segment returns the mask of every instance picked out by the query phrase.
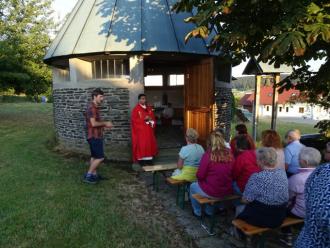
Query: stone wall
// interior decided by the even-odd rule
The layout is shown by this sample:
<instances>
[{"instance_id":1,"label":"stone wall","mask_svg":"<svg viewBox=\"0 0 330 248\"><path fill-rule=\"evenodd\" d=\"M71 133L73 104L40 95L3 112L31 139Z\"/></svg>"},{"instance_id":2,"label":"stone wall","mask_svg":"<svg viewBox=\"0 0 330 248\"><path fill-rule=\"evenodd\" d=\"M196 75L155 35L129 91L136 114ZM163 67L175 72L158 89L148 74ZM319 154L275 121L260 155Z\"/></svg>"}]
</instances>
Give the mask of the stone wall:
<instances>
[{"instance_id":1,"label":"stone wall","mask_svg":"<svg viewBox=\"0 0 330 248\"><path fill-rule=\"evenodd\" d=\"M216 82L215 85L215 99L216 105L215 112L215 119L216 127L218 128L222 128L225 130L226 138L227 142L230 138L230 134L232 115L232 91L231 84L224 82Z\"/></svg>"},{"instance_id":2,"label":"stone wall","mask_svg":"<svg viewBox=\"0 0 330 248\"><path fill-rule=\"evenodd\" d=\"M87 129L84 114L88 105L91 100L91 93L94 88L88 88L84 89L76 88L68 88L64 89L54 89L53 93L54 101L54 119L57 137L61 146L68 150L89 154L89 148L86 139ZM105 120L112 120L114 127L109 131L105 130L104 134L105 148L105 154L108 159L120 161L129 161L131 158L129 105L129 90L125 88L101 88L104 92L104 101L101 108L101 118Z\"/></svg>"}]
</instances>

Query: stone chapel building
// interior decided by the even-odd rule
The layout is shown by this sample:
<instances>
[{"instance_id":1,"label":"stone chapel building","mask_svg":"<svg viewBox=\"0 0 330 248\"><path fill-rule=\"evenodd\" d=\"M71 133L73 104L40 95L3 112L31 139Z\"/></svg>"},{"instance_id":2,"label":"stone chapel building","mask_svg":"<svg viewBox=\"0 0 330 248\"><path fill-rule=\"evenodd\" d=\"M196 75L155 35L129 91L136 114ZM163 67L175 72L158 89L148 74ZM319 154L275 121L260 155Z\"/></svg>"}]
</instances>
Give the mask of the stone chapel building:
<instances>
[{"instance_id":1,"label":"stone chapel building","mask_svg":"<svg viewBox=\"0 0 330 248\"><path fill-rule=\"evenodd\" d=\"M184 19L192 15L189 13L175 13L171 11L174 0L79 0L49 48L44 60L53 70L54 119L56 132L60 145L65 149L80 152L88 152L84 114L87 104L91 99L91 91L99 86L105 93L105 100L101 110L103 118L112 120L114 127L111 132L105 132L105 152L110 159L127 161L131 160L130 110L137 104L137 95L144 92L147 96L149 104L155 108L155 112L162 110L164 105L170 102L174 109L173 125L183 134L185 129L189 127L195 128L200 134L199 142L204 145L209 132L219 126L224 127L229 135L231 116L231 65L224 62L220 55L210 52L207 48L207 40L193 38L185 44L184 37L193 28L192 24L185 23Z\"/></svg>"}]
</instances>

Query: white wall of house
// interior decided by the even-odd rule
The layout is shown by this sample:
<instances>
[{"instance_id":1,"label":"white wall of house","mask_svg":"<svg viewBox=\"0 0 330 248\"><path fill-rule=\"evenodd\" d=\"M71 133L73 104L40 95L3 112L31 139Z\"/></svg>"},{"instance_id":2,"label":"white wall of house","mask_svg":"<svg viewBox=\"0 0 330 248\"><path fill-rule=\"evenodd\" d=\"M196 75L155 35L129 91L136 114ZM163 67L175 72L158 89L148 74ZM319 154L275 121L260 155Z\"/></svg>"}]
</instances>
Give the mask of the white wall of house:
<instances>
[{"instance_id":1,"label":"white wall of house","mask_svg":"<svg viewBox=\"0 0 330 248\"><path fill-rule=\"evenodd\" d=\"M306 103L299 103L289 104L290 103L282 105L283 104L278 104L277 116L280 117L299 117L308 119L319 120L330 119L330 111L323 108L319 106L313 105ZM267 117L271 116L272 112L272 106L270 105L260 105L259 108L259 116L262 117Z\"/></svg>"}]
</instances>

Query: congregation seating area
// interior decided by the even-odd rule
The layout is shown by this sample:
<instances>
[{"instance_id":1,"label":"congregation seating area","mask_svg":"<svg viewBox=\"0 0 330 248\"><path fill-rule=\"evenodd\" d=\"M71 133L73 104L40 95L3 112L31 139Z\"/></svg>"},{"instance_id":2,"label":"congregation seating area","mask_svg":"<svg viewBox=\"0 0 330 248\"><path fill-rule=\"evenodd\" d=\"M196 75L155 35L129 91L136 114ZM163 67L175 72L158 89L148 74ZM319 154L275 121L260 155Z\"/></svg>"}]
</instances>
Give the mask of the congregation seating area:
<instances>
[{"instance_id":1,"label":"congregation seating area","mask_svg":"<svg viewBox=\"0 0 330 248\"><path fill-rule=\"evenodd\" d=\"M191 209L187 189L191 182L173 179L169 176L176 167L175 163L171 164L155 165L142 167L144 172L140 176L147 184L152 186L151 190L155 192L163 201L165 205L169 204L170 208L177 213L184 212L195 224L201 234L210 237L217 237L230 236L230 240L234 240L235 245L240 244L238 247L270 247L283 247L291 247L278 242L281 235L281 228L290 226L294 227L294 231L293 236L291 233L291 239L294 239L301 227L303 220L290 217L285 219L281 227L273 229L269 228L263 228L251 225L240 219L235 219L235 209L234 202L240 201L241 197L237 195L229 195L221 199L207 198L197 194L191 196L198 201L203 208L206 204L215 205L221 203L224 208L213 215L209 216L203 213L200 219L196 219L191 213ZM234 227L244 235L239 238L233 234ZM233 245L232 247L237 247Z\"/></svg>"},{"instance_id":2,"label":"congregation seating area","mask_svg":"<svg viewBox=\"0 0 330 248\"><path fill-rule=\"evenodd\" d=\"M184 226L186 230L192 230L191 237L196 239L196 234L204 239L212 237L216 246L225 247L275 247L303 247L301 242L306 242L308 226L313 225L313 221L308 220L309 216L305 204L309 206L315 202L312 197L316 194L309 194L307 190L313 190L310 181L318 180L316 171L328 169L325 165L321 164L321 153L313 147L306 147L299 142L300 130L290 130L286 133L285 138L287 145L283 148L279 134L275 131L270 129L262 132L261 146L257 148L252 138L247 132L245 124L240 124L235 127L236 131L242 131L231 140L230 144L226 144L223 133L220 129L212 131L208 137L206 150L197 142L198 132L192 128L187 129L185 135L186 144L179 149L170 150L157 156L152 166L143 166L142 178L153 187L152 193L160 198L162 206L175 213L177 222ZM202 248L214 247L201 245ZM321 230L316 233L324 235ZM317 209L323 209L321 204ZM330 142L326 145L330 149ZM223 245L216 244L215 240ZM325 157L328 162L330 157Z\"/></svg>"}]
</instances>

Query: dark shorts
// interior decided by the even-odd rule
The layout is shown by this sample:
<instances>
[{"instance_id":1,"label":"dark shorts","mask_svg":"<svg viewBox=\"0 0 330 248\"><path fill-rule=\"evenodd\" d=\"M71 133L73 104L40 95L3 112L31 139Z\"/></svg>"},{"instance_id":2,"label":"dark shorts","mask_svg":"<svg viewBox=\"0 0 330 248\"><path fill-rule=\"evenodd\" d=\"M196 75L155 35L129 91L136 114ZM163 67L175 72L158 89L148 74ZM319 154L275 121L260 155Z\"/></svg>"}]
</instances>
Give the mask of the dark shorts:
<instances>
[{"instance_id":1,"label":"dark shorts","mask_svg":"<svg viewBox=\"0 0 330 248\"><path fill-rule=\"evenodd\" d=\"M103 140L104 139L90 138L92 139L88 139L88 142L90 147L91 157L95 159L100 159L104 158Z\"/></svg>"}]
</instances>

